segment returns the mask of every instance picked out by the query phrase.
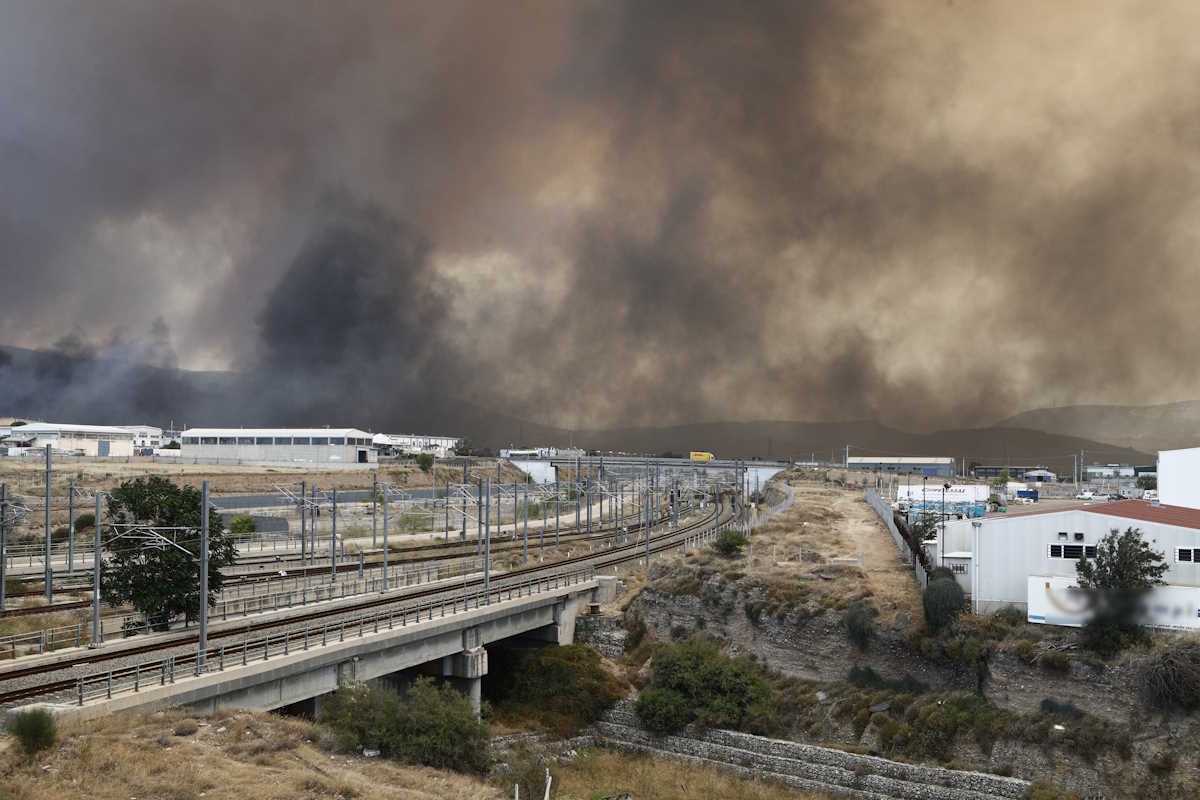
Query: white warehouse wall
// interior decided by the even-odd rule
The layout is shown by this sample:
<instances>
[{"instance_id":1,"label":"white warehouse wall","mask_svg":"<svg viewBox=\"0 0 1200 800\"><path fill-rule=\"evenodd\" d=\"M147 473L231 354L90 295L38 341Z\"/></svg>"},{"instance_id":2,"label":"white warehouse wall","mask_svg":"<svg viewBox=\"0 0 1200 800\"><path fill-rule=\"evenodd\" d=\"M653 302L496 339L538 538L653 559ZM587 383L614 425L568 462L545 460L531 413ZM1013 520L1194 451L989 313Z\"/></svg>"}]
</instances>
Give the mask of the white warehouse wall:
<instances>
[{"instance_id":1,"label":"white warehouse wall","mask_svg":"<svg viewBox=\"0 0 1200 800\"><path fill-rule=\"evenodd\" d=\"M1159 502L1165 505L1172 505L1200 509L1200 447L1194 448L1159 451L1157 473Z\"/></svg>"}]
</instances>

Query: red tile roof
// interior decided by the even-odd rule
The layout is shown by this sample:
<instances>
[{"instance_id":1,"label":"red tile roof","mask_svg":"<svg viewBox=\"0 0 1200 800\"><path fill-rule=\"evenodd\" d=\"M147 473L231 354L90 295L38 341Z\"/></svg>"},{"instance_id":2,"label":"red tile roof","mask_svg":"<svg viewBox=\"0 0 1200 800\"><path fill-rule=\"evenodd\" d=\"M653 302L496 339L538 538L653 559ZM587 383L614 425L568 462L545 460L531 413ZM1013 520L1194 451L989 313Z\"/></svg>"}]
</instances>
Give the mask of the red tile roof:
<instances>
[{"instance_id":1,"label":"red tile roof","mask_svg":"<svg viewBox=\"0 0 1200 800\"><path fill-rule=\"evenodd\" d=\"M1086 506L1079 510L1087 512L1194 529L1200 529L1200 509L1166 505L1154 505L1148 501L1131 499Z\"/></svg>"}]
</instances>

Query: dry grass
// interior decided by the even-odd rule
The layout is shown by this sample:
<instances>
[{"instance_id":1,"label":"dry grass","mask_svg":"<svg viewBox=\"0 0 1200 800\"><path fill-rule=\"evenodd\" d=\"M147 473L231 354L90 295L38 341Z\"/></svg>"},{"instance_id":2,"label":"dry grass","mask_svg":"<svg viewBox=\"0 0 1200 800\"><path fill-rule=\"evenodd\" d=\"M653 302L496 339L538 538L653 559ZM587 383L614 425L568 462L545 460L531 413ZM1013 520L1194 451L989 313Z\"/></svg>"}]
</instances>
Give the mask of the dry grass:
<instances>
[{"instance_id":1,"label":"dry grass","mask_svg":"<svg viewBox=\"0 0 1200 800\"><path fill-rule=\"evenodd\" d=\"M750 546L738 557L726 559L707 548L668 561L665 569L653 582L654 589L673 594L703 594L710 581L736 585L736 589L759 598L755 602L765 613L811 615L826 610L843 610L860 599L870 599L881 613L880 622L888 625L900 611L919 616L919 591L911 570L905 565L884 526L856 489L848 489L788 472L777 480L786 480L795 493L792 507L775 515L754 530Z\"/></svg>"},{"instance_id":2,"label":"dry grass","mask_svg":"<svg viewBox=\"0 0 1200 800\"><path fill-rule=\"evenodd\" d=\"M496 789L474 779L423 768L405 767L387 761L330 754L322 745L320 730L315 725L297 720L245 712L194 717L177 711L143 715L119 715L63 728L60 744L31 763L10 744L0 755L0 800L39 800L46 798L109 800L224 800L312 798L434 800L491 800L499 796ZM197 731L184 736L175 732L190 730L193 723Z\"/></svg>"},{"instance_id":3,"label":"dry grass","mask_svg":"<svg viewBox=\"0 0 1200 800\"><path fill-rule=\"evenodd\" d=\"M777 784L742 778L719 770L692 765L673 760L625 754L603 750L589 750L569 764L554 771L559 785L558 800L590 800L628 792L635 798L653 798L657 800L694 800L698 798L720 798L724 800L817 800L823 796L800 792Z\"/></svg>"}]
</instances>

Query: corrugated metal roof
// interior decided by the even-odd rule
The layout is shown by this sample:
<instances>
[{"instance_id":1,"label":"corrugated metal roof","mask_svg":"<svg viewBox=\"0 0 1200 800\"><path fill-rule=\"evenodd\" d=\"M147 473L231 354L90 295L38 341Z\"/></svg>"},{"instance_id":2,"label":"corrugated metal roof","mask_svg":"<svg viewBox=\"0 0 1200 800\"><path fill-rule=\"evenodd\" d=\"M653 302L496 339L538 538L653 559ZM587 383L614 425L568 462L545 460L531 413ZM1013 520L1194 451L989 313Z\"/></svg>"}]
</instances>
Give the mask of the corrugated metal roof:
<instances>
[{"instance_id":1,"label":"corrugated metal roof","mask_svg":"<svg viewBox=\"0 0 1200 800\"><path fill-rule=\"evenodd\" d=\"M908 464L926 464L930 463L945 464L954 464L954 457L850 457L847 463L885 463Z\"/></svg>"},{"instance_id":2,"label":"corrugated metal roof","mask_svg":"<svg viewBox=\"0 0 1200 800\"><path fill-rule=\"evenodd\" d=\"M1086 506L1081 509L1086 512L1200 530L1200 509L1167 505L1154 505L1148 501L1132 499Z\"/></svg>"},{"instance_id":3,"label":"corrugated metal roof","mask_svg":"<svg viewBox=\"0 0 1200 800\"><path fill-rule=\"evenodd\" d=\"M13 428L14 434L72 433L86 433L107 434L121 436L132 436L131 432L121 427L78 424L70 424L39 422L35 422Z\"/></svg>"},{"instance_id":4,"label":"corrugated metal roof","mask_svg":"<svg viewBox=\"0 0 1200 800\"><path fill-rule=\"evenodd\" d=\"M181 432L180 436L201 437L241 436L284 437L311 437L346 436L362 438L371 438L372 434L358 429L348 428L190 428Z\"/></svg>"}]
</instances>

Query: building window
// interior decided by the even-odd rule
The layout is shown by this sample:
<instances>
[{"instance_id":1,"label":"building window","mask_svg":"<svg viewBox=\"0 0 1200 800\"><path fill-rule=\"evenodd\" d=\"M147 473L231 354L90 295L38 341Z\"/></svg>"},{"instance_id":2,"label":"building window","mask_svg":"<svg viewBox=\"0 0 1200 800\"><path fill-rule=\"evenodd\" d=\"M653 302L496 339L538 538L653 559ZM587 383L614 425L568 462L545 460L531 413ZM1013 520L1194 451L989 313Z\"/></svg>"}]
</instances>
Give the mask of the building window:
<instances>
[{"instance_id":1,"label":"building window","mask_svg":"<svg viewBox=\"0 0 1200 800\"><path fill-rule=\"evenodd\" d=\"M292 444L297 445L310 445L310 437L294 437L292 440Z\"/></svg>"},{"instance_id":2,"label":"building window","mask_svg":"<svg viewBox=\"0 0 1200 800\"><path fill-rule=\"evenodd\" d=\"M290 437L274 437L274 442L275 446L286 445L284 446L293 444L293 439Z\"/></svg>"},{"instance_id":3,"label":"building window","mask_svg":"<svg viewBox=\"0 0 1200 800\"><path fill-rule=\"evenodd\" d=\"M1062 558L1062 545L1050 545L1050 558Z\"/></svg>"},{"instance_id":4,"label":"building window","mask_svg":"<svg viewBox=\"0 0 1200 800\"><path fill-rule=\"evenodd\" d=\"M232 445L236 444L236 437L219 437L219 445Z\"/></svg>"},{"instance_id":5,"label":"building window","mask_svg":"<svg viewBox=\"0 0 1200 800\"><path fill-rule=\"evenodd\" d=\"M254 437L238 437L237 444L242 445L250 445L254 444Z\"/></svg>"},{"instance_id":6,"label":"building window","mask_svg":"<svg viewBox=\"0 0 1200 800\"><path fill-rule=\"evenodd\" d=\"M1050 558L1059 558L1077 560L1084 558L1094 558L1096 555L1096 547L1093 545L1065 545L1053 544L1049 546L1049 554Z\"/></svg>"},{"instance_id":7,"label":"building window","mask_svg":"<svg viewBox=\"0 0 1200 800\"><path fill-rule=\"evenodd\" d=\"M1177 562L1200 563L1200 548L1177 548Z\"/></svg>"},{"instance_id":8,"label":"building window","mask_svg":"<svg viewBox=\"0 0 1200 800\"><path fill-rule=\"evenodd\" d=\"M951 569L953 573L957 574L961 574L965 575L967 572L967 566L964 564L956 563L951 565Z\"/></svg>"},{"instance_id":9,"label":"building window","mask_svg":"<svg viewBox=\"0 0 1200 800\"><path fill-rule=\"evenodd\" d=\"M345 445L346 441L345 437L330 437L330 443L334 445Z\"/></svg>"},{"instance_id":10,"label":"building window","mask_svg":"<svg viewBox=\"0 0 1200 800\"><path fill-rule=\"evenodd\" d=\"M201 437L201 444L206 445L217 445L218 441L217 437Z\"/></svg>"},{"instance_id":11,"label":"building window","mask_svg":"<svg viewBox=\"0 0 1200 800\"><path fill-rule=\"evenodd\" d=\"M328 437L312 437L312 445L328 445L330 441Z\"/></svg>"},{"instance_id":12,"label":"building window","mask_svg":"<svg viewBox=\"0 0 1200 800\"><path fill-rule=\"evenodd\" d=\"M272 445L275 440L271 437L255 437L255 445Z\"/></svg>"},{"instance_id":13,"label":"building window","mask_svg":"<svg viewBox=\"0 0 1200 800\"><path fill-rule=\"evenodd\" d=\"M198 437L183 437L183 444L191 445L195 445L199 443Z\"/></svg>"}]
</instances>

